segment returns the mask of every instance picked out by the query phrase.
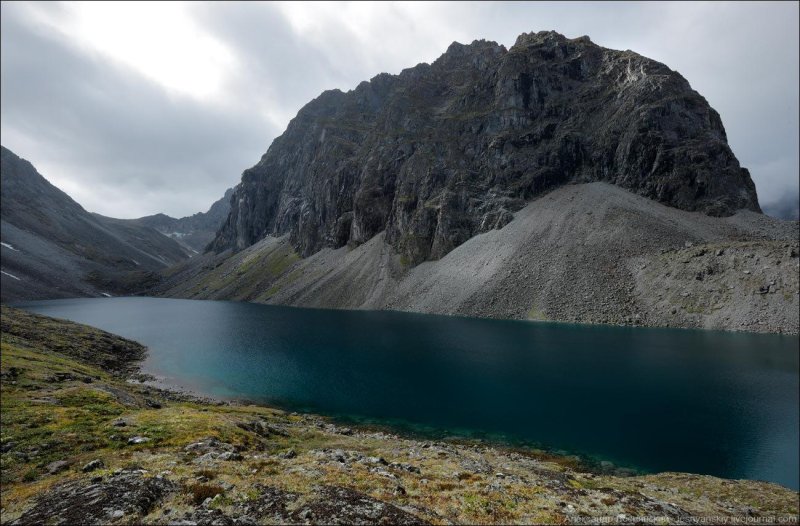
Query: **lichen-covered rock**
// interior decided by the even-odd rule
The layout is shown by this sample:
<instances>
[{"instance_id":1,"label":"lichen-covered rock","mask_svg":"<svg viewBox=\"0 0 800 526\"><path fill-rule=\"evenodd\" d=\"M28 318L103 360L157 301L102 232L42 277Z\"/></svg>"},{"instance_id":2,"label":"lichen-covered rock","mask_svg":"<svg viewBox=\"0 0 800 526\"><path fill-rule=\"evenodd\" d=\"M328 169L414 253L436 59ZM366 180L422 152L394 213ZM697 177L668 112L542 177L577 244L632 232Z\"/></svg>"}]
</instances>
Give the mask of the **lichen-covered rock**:
<instances>
[{"instance_id":1,"label":"lichen-covered rock","mask_svg":"<svg viewBox=\"0 0 800 526\"><path fill-rule=\"evenodd\" d=\"M145 516L168 494L176 489L175 484L166 479L157 477L147 477L138 469L119 472L105 481L87 484L85 480L75 480L59 486L41 495L33 507L9 524L18 525L62 524L68 525L79 524L107 524L127 517L134 518Z\"/></svg>"},{"instance_id":2,"label":"lichen-covered rock","mask_svg":"<svg viewBox=\"0 0 800 526\"><path fill-rule=\"evenodd\" d=\"M554 32L523 34L509 50L493 42L476 41L469 45L453 44L433 64L421 64L395 75L381 74L347 93L328 90L303 108L255 166L245 171L231 201L231 212L209 249L243 249L269 234L290 234L295 249L305 257L327 246L359 245L384 230L388 241L410 264L441 257L477 233L505 226L524 202L548 189L572 182L606 181L674 207L724 216L742 208L759 211L754 185L729 148L720 117L680 74L657 62L630 51L615 51L598 46L585 37L570 40Z\"/></svg>"},{"instance_id":3,"label":"lichen-covered rock","mask_svg":"<svg viewBox=\"0 0 800 526\"><path fill-rule=\"evenodd\" d=\"M258 495L245 503L232 506L224 513L219 510L196 508L186 513L182 520L171 522L175 524L184 524L224 526L231 525L252 525L265 523L286 524L339 524L358 525L381 524L406 525L424 525L428 522L393 505L376 499L349 488L334 486L321 486L301 500L299 494L287 491L271 486L258 486Z\"/></svg>"},{"instance_id":4,"label":"lichen-covered rock","mask_svg":"<svg viewBox=\"0 0 800 526\"><path fill-rule=\"evenodd\" d=\"M391 504L377 500L366 495L345 487L326 486L322 488L313 500L295 510L289 518L291 523L336 524L362 525L370 524L421 525L429 523Z\"/></svg>"}]
</instances>

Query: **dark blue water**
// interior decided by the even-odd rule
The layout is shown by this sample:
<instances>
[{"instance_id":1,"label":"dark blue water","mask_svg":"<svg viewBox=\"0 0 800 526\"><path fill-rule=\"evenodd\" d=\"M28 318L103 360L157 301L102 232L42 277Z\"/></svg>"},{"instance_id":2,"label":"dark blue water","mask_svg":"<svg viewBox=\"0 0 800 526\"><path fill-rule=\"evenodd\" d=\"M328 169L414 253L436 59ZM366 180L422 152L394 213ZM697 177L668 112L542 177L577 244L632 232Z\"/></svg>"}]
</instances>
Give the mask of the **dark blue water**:
<instances>
[{"instance_id":1,"label":"dark blue water","mask_svg":"<svg viewBox=\"0 0 800 526\"><path fill-rule=\"evenodd\" d=\"M284 407L397 424L402 422L457 433L481 433L539 444L647 471L682 471L772 481L798 489L798 413L798 337L687 330L629 328L472 319L400 313L300 309L242 303L139 298L48 300L19 305L34 312L86 323L141 342L151 349L142 369L208 395L245 398Z\"/></svg>"}]
</instances>

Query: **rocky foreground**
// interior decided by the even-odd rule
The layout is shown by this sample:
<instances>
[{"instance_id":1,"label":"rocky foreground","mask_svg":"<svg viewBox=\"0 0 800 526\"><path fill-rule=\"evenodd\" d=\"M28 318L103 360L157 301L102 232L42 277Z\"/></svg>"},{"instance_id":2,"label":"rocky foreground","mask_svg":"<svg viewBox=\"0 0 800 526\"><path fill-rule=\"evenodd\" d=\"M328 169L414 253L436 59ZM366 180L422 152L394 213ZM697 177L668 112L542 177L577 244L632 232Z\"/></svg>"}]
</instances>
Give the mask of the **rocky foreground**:
<instances>
[{"instance_id":1,"label":"rocky foreground","mask_svg":"<svg viewBox=\"0 0 800 526\"><path fill-rule=\"evenodd\" d=\"M798 523L798 493L774 484L677 473L635 476L590 471L575 458L552 456L540 451L510 449L479 443L416 440L373 429L343 427L318 416L296 414L259 406L202 400L149 387L134 380L136 363L146 352L140 345L92 328L2 307L2 493L2 524L321 524L654 523Z\"/></svg>"}]
</instances>

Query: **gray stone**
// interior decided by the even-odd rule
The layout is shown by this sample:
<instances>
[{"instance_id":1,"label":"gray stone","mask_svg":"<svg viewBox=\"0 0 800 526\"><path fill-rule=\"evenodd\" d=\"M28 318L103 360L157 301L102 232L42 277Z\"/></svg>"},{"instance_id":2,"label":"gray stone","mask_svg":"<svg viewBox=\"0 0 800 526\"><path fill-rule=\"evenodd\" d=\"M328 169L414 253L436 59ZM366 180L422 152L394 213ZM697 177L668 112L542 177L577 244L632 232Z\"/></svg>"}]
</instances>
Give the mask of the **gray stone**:
<instances>
[{"instance_id":1,"label":"gray stone","mask_svg":"<svg viewBox=\"0 0 800 526\"><path fill-rule=\"evenodd\" d=\"M61 460L52 462L45 467L45 469L50 475L55 474L65 470L70 466L69 462Z\"/></svg>"},{"instance_id":2,"label":"gray stone","mask_svg":"<svg viewBox=\"0 0 800 526\"><path fill-rule=\"evenodd\" d=\"M102 460L97 459L88 463L82 468L82 472L87 473L95 470L104 467L104 462L103 464Z\"/></svg>"}]
</instances>

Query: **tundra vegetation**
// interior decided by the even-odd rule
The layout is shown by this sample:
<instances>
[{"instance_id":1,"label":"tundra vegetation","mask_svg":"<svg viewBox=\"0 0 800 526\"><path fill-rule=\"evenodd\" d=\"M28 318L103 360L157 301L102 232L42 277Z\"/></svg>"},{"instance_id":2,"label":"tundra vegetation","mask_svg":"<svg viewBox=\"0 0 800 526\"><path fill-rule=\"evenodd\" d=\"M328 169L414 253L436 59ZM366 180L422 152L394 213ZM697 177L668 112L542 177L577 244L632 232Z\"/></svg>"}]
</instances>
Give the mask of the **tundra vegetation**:
<instances>
[{"instance_id":1,"label":"tundra vegetation","mask_svg":"<svg viewBox=\"0 0 800 526\"><path fill-rule=\"evenodd\" d=\"M685 523L703 518L798 521L798 493L775 484L678 473L637 475L607 466L593 468L576 458L473 441L434 440L398 435L376 427L345 427L326 418L237 402L221 402L154 388L144 383L136 365L147 350L138 344L89 327L32 314L2 306L2 524L86 523L109 524L167 524L378 523L407 524L566 523L608 519L621 522L646 517L668 523Z\"/></svg>"}]
</instances>

